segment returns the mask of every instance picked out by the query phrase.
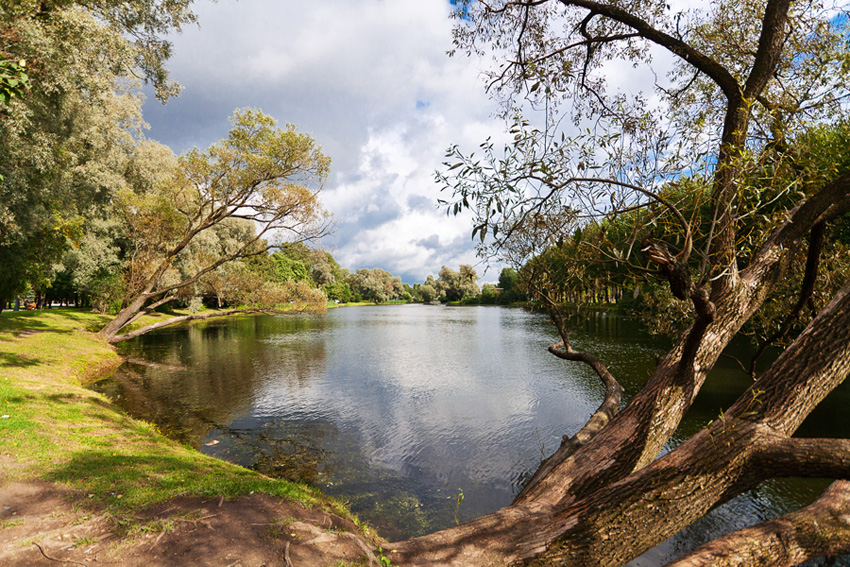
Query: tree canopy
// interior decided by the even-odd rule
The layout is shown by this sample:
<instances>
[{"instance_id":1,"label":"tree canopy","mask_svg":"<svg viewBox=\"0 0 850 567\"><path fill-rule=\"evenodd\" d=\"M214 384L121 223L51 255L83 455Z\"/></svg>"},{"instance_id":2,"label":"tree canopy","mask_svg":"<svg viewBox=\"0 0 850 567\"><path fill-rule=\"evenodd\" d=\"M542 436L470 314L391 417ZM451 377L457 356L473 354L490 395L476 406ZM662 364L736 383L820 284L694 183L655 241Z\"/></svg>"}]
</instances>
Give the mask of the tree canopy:
<instances>
[{"instance_id":1,"label":"tree canopy","mask_svg":"<svg viewBox=\"0 0 850 567\"><path fill-rule=\"evenodd\" d=\"M326 177L330 162L310 136L296 132L292 125L279 129L274 120L258 111L248 109L235 112L232 120L233 126L227 138L204 151L194 149L175 160L160 152L145 171L154 175L140 175L140 183L121 192L116 202L116 214L127 229L127 236L132 242L132 260L127 271L127 285L132 290L118 314L101 332L111 341L123 340L135 334L119 334L121 329L151 309L178 299L187 290L230 262L266 253L269 249L317 239L328 230L327 216L318 200L318 193ZM272 282L267 282L255 302L268 308L302 298L287 295L284 290L270 294ZM309 276L302 265L303 278L295 278L280 274L278 279L295 284ZM324 296L318 290L308 302L324 307ZM275 260L276 274L283 265Z\"/></svg>"},{"instance_id":2,"label":"tree canopy","mask_svg":"<svg viewBox=\"0 0 850 567\"><path fill-rule=\"evenodd\" d=\"M44 2L6 2L0 5L0 80L3 104L0 108L0 144L5 149L0 156L0 262L5 267L0 276L0 301L22 292L28 284L40 289L45 288L64 252L83 235L87 217L110 200L111 194L125 183L123 174L141 132L141 102L136 89L140 79L152 82L163 100L178 90L168 79L165 64L171 49L166 34L194 21L189 0L119 2L108 0Z\"/></svg>"}]
</instances>

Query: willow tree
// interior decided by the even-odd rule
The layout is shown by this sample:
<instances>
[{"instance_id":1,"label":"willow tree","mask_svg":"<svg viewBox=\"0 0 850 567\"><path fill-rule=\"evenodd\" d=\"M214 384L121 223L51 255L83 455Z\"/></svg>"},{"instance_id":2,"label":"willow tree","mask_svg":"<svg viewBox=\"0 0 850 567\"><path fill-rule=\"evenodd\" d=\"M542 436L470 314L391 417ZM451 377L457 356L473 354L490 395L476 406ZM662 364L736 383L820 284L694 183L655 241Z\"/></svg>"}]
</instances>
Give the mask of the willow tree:
<instances>
[{"instance_id":1,"label":"willow tree","mask_svg":"<svg viewBox=\"0 0 850 567\"><path fill-rule=\"evenodd\" d=\"M271 308L294 301L325 307L325 299L321 292L300 286L283 287L257 282L246 296L249 306L228 312L175 317L122 334L123 329L153 309L186 296L186 291L201 284L219 268L242 259L266 253L271 248L317 239L328 231L327 215L317 198L328 172L330 161L310 136L296 131L292 125L279 129L274 119L256 110L236 111L232 119L233 126L227 138L204 151L195 149L175 159L167 148L154 144L142 145L137 149L138 159L127 174L128 184L115 198L115 214L125 225L133 246L125 271L129 292L120 311L100 332L111 342L119 342L168 324L241 311Z\"/></svg>"},{"instance_id":2,"label":"willow tree","mask_svg":"<svg viewBox=\"0 0 850 567\"><path fill-rule=\"evenodd\" d=\"M139 80L152 82L161 101L178 92L177 86L169 80L165 65L171 50L167 35L196 20L190 9L191 0L72 0L50 1L24 0L0 3L0 148L0 265L0 303L22 292L29 283L42 290L49 284L52 267L71 246L71 237L78 241L92 212L102 209L120 183L123 154L139 136L142 104L136 92Z\"/></svg>"},{"instance_id":3,"label":"willow tree","mask_svg":"<svg viewBox=\"0 0 850 567\"><path fill-rule=\"evenodd\" d=\"M796 565L810 558L850 553L850 482L850 440L793 437L803 420L850 372L850 285L843 282L781 354L720 418L667 454L660 453L691 406L725 346L762 307L772 287L788 273L794 250L807 250L804 283L797 292L804 303L816 287L823 236L850 208L850 169L844 166L796 175L801 157L794 142L802 131L842 116L847 95L848 19L841 6L785 0L714 2L703 10L675 12L663 1L502 0L462 3L455 34L457 50L495 57L488 87L513 119L514 143L499 152L489 140L475 158L453 147L443 180L454 193L449 210L472 209L477 216L474 234L484 236L485 249L504 256L523 255L547 239L551 246L570 237L582 248L578 230L634 210L661 211L672 221L660 230L636 226L625 246L593 248L598 260L627 266L664 281L674 299L690 306L691 320L638 393L623 406L620 385L601 359L572 345L565 319L554 315L562 340L548 349L558 358L590 366L606 385L605 401L580 431L570 432L508 507L455 528L391 545L393 564L487 566L508 564L606 566L624 564L721 504L771 478L793 476L838 479L814 504L791 514L718 538L671 565ZM663 196L666 182L702 176L707 220L683 214L679 203ZM653 92L631 92L616 85L624 64L657 81ZM531 107L548 113L537 129L532 118L516 117L516 109ZM754 177L782 198L761 199ZM743 220L759 215L756 231L742 232ZM576 126L574 135L562 135L568 124Z\"/></svg>"}]
</instances>

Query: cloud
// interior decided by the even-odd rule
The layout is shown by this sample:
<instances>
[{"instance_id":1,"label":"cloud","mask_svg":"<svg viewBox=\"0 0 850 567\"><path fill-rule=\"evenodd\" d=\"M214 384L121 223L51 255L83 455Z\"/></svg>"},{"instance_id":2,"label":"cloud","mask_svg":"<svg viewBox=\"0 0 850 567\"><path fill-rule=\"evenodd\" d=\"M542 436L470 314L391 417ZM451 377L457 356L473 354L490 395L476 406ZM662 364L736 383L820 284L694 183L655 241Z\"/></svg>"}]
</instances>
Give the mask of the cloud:
<instances>
[{"instance_id":1,"label":"cloud","mask_svg":"<svg viewBox=\"0 0 850 567\"><path fill-rule=\"evenodd\" d=\"M418 194L415 194L408 197L407 202L407 206L412 210L432 210L436 208L436 203L430 198L426 196Z\"/></svg>"},{"instance_id":2,"label":"cloud","mask_svg":"<svg viewBox=\"0 0 850 567\"><path fill-rule=\"evenodd\" d=\"M499 136L505 126L494 117L496 105L486 97L474 59L446 56L451 46L450 2L405 0L352 2L337 0L312 3L283 0L222 0L197 4L200 27L174 37L173 78L186 87L180 97L164 106L151 99L145 106L145 117L151 125L150 135L180 152L195 146L204 148L226 135L234 108L255 107L312 135L332 159L332 173L322 194L322 201L335 218L337 232L324 243L345 268L381 267L411 283L439 270L440 266L476 262L469 217L447 217L436 201L442 195L433 178L447 147L453 143L472 149L489 136ZM422 245L439 241L443 246Z\"/></svg>"},{"instance_id":3,"label":"cloud","mask_svg":"<svg viewBox=\"0 0 850 567\"><path fill-rule=\"evenodd\" d=\"M441 248L441 244L439 235L433 234L427 238L414 241L415 244L422 247L430 249L437 249Z\"/></svg>"}]
</instances>

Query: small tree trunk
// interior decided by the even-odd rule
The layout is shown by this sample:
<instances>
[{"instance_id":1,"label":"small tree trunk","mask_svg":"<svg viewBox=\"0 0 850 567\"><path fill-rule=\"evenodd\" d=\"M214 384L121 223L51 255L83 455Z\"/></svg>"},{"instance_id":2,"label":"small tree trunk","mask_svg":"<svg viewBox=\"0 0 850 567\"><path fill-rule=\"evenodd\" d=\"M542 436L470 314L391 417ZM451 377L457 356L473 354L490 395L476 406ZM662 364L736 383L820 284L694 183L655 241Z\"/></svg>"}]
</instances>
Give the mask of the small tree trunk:
<instances>
[{"instance_id":1,"label":"small tree trunk","mask_svg":"<svg viewBox=\"0 0 850 567\"><path fill-rule=\"evenodd\" d=\"M114 317L99 333L110 341L120 332L122 328L128 324L138 312L142 309L149 298L148 293L142 293L135 298Z\"/></svg>"}]
</instances>

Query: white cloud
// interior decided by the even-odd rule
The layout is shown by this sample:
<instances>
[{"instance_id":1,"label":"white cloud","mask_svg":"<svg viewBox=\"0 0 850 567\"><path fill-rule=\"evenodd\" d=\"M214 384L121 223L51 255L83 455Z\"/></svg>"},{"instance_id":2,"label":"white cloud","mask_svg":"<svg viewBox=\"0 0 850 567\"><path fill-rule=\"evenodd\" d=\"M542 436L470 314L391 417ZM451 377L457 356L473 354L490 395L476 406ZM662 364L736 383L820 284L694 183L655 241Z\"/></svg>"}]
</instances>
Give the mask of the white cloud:
<instances>
[{"instance_id":1,"label":"white cloud","mask_svg":"<svg viewBox=\"0 0 850 567\"><path fill-rule=\"evenodd\" d=\"M259 107L282 122L290 122L311 133L333 159L332 174L322 198L335 217L339 232L326 243L340 262L347 268L382 267L412 283L443 266L476 262L468 218L449 218L435 206L439 193L433 175L450 143L473 148L486 138L503 132L502 122L490 117L497 107L486 96L474 60L463 57L449 58L445 52L452 47L448 0L369 0L355 3L337 0L315 3L275 0L225 0L197 5L201 29L189 29L174 38L175 54L171 64L173 77L185 86L184 94L164 107L150 101L144 110L152 128L151 135L180 152L194 145L204 147L226 135L229 116L236 107ZM436 234L442 247L426 246L422 242Z\"/></svg>"}]
</instances>

